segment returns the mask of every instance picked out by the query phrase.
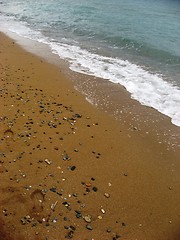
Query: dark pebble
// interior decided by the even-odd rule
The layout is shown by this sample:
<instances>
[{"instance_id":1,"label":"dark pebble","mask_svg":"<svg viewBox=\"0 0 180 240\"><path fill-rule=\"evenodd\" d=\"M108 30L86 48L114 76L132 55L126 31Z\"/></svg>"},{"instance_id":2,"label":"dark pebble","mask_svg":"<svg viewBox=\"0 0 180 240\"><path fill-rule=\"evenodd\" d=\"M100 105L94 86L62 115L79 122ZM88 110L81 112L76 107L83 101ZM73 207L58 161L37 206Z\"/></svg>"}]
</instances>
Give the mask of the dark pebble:
<instances>
[{"instance_id":1,"label":"dark pebble","mask_svg":"<svg viewBox=\"0 0 180 240\"><path fill-rule=\"evenodd\" d=\"M88 188L86 188L86 192L89 193L90 191L90 189Z\"/></svg>"},{"instance_id":2,"label":"dark pebble","mask_svg":"<svg viewBox=\"0 0 180 240\"><path fill-rule=\"evenodd\" d=\"M67 207L71 206L69 205L71 204L67 202L63 202L62 204Z\"/></svg>"},{"instance_id":3,"label":"dark pebble","mask_svg":"<svg viewBox=\"0 0 180 240\"><path fill-rule=\"evenodd\" d=\"M98 191L97 187L94 187L91 189L95 192L97 192Z\"/></svg>"},{"instance_id":4,"label":"dark pebble","mask_svg":"<svg viewBox=\"0 0 180 240\"><path fill-rule=\"evenodd\" d=\"M76 168L76 166L72 166L71 169L71 171L74 171Z\"/></svg>"},{"instance_id":5,"label":"dark pebble","mask_svg":"<svg viewBox=\"0 0 180 240\"><path fill-rule=\"evenodd\" d=\"M83 116L79 114L75 114L74 117L79 118L81 118Z\"/></svg>"},{"instance_id":6,"label":"dark pebble","mask_svg":"<svg viewBox=\"0 0 180 240\"><path fill-rule=\"evenodd\" d=\"M71 225L70 228L71 230L75 231L77 229L75 227Z\"/></svg>"},{"instance_id":7,"label":"dark pebble","mask_svg":"<svg viewBox=\"0 0 180 240\"><path fill-rule=\"evenodd\" d=\"M53 186L50 190L50 191L55 192L56 192L57 189L54 187Z\"/></svg>"}]
</instances>

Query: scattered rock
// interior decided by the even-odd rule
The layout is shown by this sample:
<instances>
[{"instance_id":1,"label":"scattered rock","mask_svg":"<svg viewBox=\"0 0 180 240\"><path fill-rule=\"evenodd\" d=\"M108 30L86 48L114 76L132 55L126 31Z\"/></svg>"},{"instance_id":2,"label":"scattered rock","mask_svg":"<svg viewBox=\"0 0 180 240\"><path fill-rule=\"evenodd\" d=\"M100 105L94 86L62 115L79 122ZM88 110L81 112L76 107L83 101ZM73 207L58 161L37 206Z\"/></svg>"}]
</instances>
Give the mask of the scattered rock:
<instances>
[{"instance_id":1,"label":"scattered rock","mask_svg":"<svg viewBox=\"0 0 180 240\"><path fill-rule=\"evenodd\" d=\"M81 212L77 210L75 211L76 215L76 218L81 218L82 216Z\"/></svg>"},{"instance_id":2,"label":"scattered rock","mask_svg":"<svg viewBox=\"0 0 180 240\"><path fill-rule=\"evenodd\" d=\"M111 233L112 230L109 228L106 230L108 233Z\"/></svg>"},{"instance_id":3,"label":"scattered rock","mask_svg":"<svg viewBox=\"0 0 180 240\"><path fill-rule=\"evenodd\" d=\"M86 187L91 187L91 183L90 182L86 182L88 183L85 183Z\"/></svg>"},{"instance_id":4,"label":"scattered rock","mask_svg":"<svg viewBox=\"0 0 180 240\"><path fill-rule=\"evenodd\" d=\"M74 171L76 168L76 166L72 166L71 169L71 171Z\"/></svg>"},{"instance_id":5,"label":"scattered rock","mask_svg":"<svg viewBox=\"0 0 180 240\"><path fill-rule=\"evenodd\" d=\"M97 187L93 187L92 189L95 193L96 191L97 193L98 189Z\"/></svg>"},{"instance_id":6,"label":"scattered rock","mask_svg":"<svg viewBox=\"0 0 180 240\"><path fill-rule=\"evenodd\" d=\"M93 230L92 226L88 224L87 223L86 228L89 230Z\"/></svg>"},{"instance_id":7,"label":"scattered rock","mask_svg":"<svg viewBox=\"0 0 180 240\"><path fill-rule=\"evenodd\" d=\"M83 217L86 222L90 223L92 218L90 215L87 215Z\"/></svg>"},{"instance_id":8,"label":"scattered rock","mask_svg":"<svg viewBox=\"0 0 180 240\"><path fill-rule=\"evenodd\" d=\"M47 163L49 165L51 165L53 162L51 160L47 159L44 160L46 164Z\"/></svg>"},{"instance_id":9,"label":"scattered rock","mask_svg":"<svg viewBox=\"0 0 180 240\"><path fill-rule=\"evenodd\" d=\"M122 226L125 227L127 225L123 222L122 221Z\"/></svg>"},{"instance_id":10,"label":"scattered rock","mask_svg":"<svg viewBox=\"0 0 180 240\"><path fill-rule=\"evenodd\" d=\"M110 194L106 193L103 195L107 198L111 197L110 196Z\"/></svg>"},{"instance_id":11,"label":"scattered rock","mask_svg":"<svg viewBox=\"0 0 180 240\"><path fill-rule=\"evenodd\" d=\"M101 209L101 211L104 215L105 214L105 210L103 209Z\"/></svg>"}]
</instances>

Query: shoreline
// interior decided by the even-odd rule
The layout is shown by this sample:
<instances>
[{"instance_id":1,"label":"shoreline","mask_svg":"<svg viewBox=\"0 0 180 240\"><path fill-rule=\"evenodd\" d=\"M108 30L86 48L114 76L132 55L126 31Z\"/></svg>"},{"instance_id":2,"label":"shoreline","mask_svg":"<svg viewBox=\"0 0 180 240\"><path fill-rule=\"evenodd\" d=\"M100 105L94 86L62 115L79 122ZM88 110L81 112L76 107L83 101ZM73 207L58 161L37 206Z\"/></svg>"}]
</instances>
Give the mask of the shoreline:
<instances>
[{"instance_id":1,"label":"shoreline","mask_svg":"<svg viewBox=\"0 0 180 240\"><path fill-rule=\"evenodd\" d=\"M85 96L86 100L97 108L108 114L112 116L122 124L126 125L131 132L135 128L141 131L143 135L151 133L153 139L158 143L162 143L167 145L167 149L174 149L179 146L180 128L171 122L171 118L159 112L155 109L151 107L145 106L140 103L136 100L132 98L130 93L124 87L119 84L115 84L111 82L104 79L75 72L69 69L69 64L67 61L60 59L58 55L51 52L51 50L48 45L31 40L20 36L15 33L9 32L4 29L4 33L17 42L17 44L27 51L33 54L58 67L65 77L74 87L81 94ZM153 128L151 127L153 124Z\"/></svg>"},{"instance_id":2,"label":"shoreline","mask_svg":"<svg viewBox=\"0 0 180 240\"><path fill-rule=\"evenodd\" d=\"M144 112L150 112L149 117L144 120L151 121L151 115L157 114L155 118L154 119L154 123L158 118L165 119L170 119L171 123L176 127L178 127L178 110L172 109L170 116L167 111L162 106L157 107L152 98L149 106L149 100L144 102L143 97L142 100L140 96L145 94L140 90L144 88L143 84L139 89L136 89L139 94L139 96L134 92L128 90L128 86L125 87L126 84L114 83L113 79L107 77L107 79L103 77L103 79L99 78L95 72L92 77L90 73L90 76L85 70L84 74L79 73L78 69L71 70L73 60L62 56L60 52L54 48L46 39L45 42L33 40L26 37L21 36L14 32L8 31L10 30L3 29L3 32L11 38L15 39L19 45L23 47L25 50L45 59L52 64L56 65L63 70L64 74L70 75L71 82L73 78L74 81L81 93L88 95L88 99L93 97L89 102L98 103L103 106L102 97L98 98L98 94L92 94L96 90L99 84L98 85L99 80L102 88L103 87L103 94L105 93L104 89L108 87L108 94L107 96L113 99L114 94L109 95L109 89L115 86L117 87L113 90L116 92L116 100L117 104L113 101L112 104L114 109L115 104L117 105L115 110L117 113L122 104L119 105L117 99L119 102L123 101L124 97L128 96L131 100L126 100L132 104L137 101L136 106L140 105L141 106L139 111L142 112L143 107L147 108L148 110ZM163 91L159 85L165 84L164 86L165 90L168 86L166 84L169 84L168 81L163 83L163 79L161 83L157 81L154 86L149 86L151 90L150 90L149 94L151 95L152 87L154 88L154 90L159 97L155 100L161 104L171 105L170 106L177 106L176 98L173 100L174 104L172 105L172 101L171 96L178 96L178 86L171 85L171 87L175 88L173 93L167 92L161 93L164 94L163 100L159 94L159 88ZM158 74L153 75L152 76L150 72L149 78L152 78L152 81L156 81L153 77L161 78ZM154 109L155 113L151 113L150 108ZM104 104L105 109L109 112L108 108ZM105 102L109 102L109 98L103 101ZM94 87L92 84L93 80L95 82ZM99 89L99 93L101 96L101 89ZM138 68L142 66L134 65ZM146 69L142 68L142 73ZM135 77L139 79L140 75ZM119 96L123 93L123 97ZM132 114L136 114L135 110ZM121 117L119 113L117 117ZM126 93L124 93L124 88L125 90ZM170 110L168 106L168 111ZM137 86L139 85L137 82ZM163 113L165 110L165 114ZM115 111L113 114L115 115ZM161 81L161 79L158 80Z\"/></svg>"},{"instance_id":3,"label":"shoreline","mask_svg":"<svg viewBox=\"0 0 180 240\"><path fill-rule=\"evenodd\" d=\"M70 80L72 75L68 73L64 76L56 66L46 63L43 59L26 52L12 40L0 33L1 45L1 99L3 107L1 111L1 140L0 144L1 154L1 193L0 197L1 207L0 217L6 226L10 239L61 239L71 238L75 239L118 239L118 235L124 240L139 239L156 239L160 240L173 239L179 239L180 214L179 203L180 192L179 187L180 178L179 174L180 166L178 159L179 151L177 146L168 150L166 142L159 144L153 140L155 133L145 134L146 125L142 120L137 129L128 113L124 118L116 121L113 117L89 104L82 95L75 90ZM166 119L157 123L156 128L164 122L166 128L170 122ZM149 130L154 128L153 121L147 125ZM175 133L176 126L170 130ZM135 110L139 105L134 102ZM161 139L167 139L162 133ZM126 107L127 112L132 110ZM11 231L15 237L11 237ZM143 111L148 111L145 107ZM78 75L73 73L74 77Z\"/></svg>"}]
</instances>

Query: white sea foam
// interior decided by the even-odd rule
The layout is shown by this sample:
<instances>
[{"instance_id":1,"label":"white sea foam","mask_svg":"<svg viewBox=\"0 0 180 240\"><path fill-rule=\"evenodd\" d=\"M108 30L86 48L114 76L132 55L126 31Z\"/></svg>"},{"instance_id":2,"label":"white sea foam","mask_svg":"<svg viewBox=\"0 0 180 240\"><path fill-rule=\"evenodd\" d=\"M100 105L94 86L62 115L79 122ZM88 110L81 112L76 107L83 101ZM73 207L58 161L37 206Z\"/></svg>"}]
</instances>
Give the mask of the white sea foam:
<instances>
[{"instance_id":1,"label":"white sea foam","mask_svg":"<svg viewBox=\"0 0 180 240\"><path fill-rule=\"evenodd\" d=\"M50 45L54 53L58 54L61 58L66 59L70 62L70 68L74 71L95 76L106 79L114 83L118 83L124 86L131 94L132 98L136 99L142 104L154 108L160 112L168 116L172 119L172 123L180 127L180 91L178 88L163 80L162 77L155 74L150 73L139 66L133 64L126 60L127 61L96 55L98 54L93 54L76 46L71 46L64 44L57 44L51 43Z\"/></svg>"},{"instance_id":2,"label":"white sea foam","mask_svg":"<svg viewBox=\"0 0 180 240\"><path fill-rule=\"evenodd\" d=\"M102 56L92 53L77 46L73 46L66 44L54 42L51 40L43 36L40 32L31 30L28 26L25 26L16 22L11 25L9 20L6 27L11 31L16 33L21 36L40 42L47 44L51 47L53 53L58 54L60 58L68 60L70 64L70 69L74 71L106 79L114 83L118 83L122 85L131 93L131 97L137 100L142 104L151 107L168 116L171 118L173 124L180 126L180 89L177 87L163 80L163 77L156 74L153 74L145 70L141 67L129 62L129 61L120 59Z\"/></svg>"}]
</instances>

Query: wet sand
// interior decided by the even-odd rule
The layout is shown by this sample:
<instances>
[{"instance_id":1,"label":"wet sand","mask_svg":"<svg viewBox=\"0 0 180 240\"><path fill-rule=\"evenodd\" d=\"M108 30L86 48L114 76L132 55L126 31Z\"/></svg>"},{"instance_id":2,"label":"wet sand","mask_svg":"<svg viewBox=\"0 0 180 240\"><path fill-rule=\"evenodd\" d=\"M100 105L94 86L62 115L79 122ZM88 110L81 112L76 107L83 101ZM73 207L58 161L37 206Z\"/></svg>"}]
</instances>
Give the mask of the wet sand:
<instances>
[{"instance_id":1,"label":"wet sand","mask_svg":"<svg viewBox=\"0 0 180 240\"><path fill-rule=\"evenodd\" d=\"M117 239L134 240L180 240L180 170L179 151L177 146L167 149L166 141L159 145L152 135L133 127L129 129L129 123L122 123L88 103L83 96L74 89L70 80L65 77L57 66L49 64L42 59L23 50L12 40L0 34L1 45L0 50L1 68L0 97L1 101L0 118L0 239L19 240L61 240L65 239L86 240L113 240ZM145 129L142 122L139 129ZM154 129L153 123L149 128Z\"/></svg>"}]
</instances>

